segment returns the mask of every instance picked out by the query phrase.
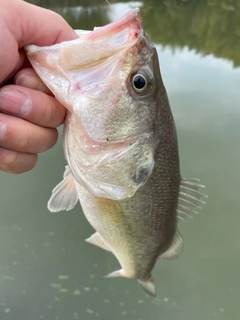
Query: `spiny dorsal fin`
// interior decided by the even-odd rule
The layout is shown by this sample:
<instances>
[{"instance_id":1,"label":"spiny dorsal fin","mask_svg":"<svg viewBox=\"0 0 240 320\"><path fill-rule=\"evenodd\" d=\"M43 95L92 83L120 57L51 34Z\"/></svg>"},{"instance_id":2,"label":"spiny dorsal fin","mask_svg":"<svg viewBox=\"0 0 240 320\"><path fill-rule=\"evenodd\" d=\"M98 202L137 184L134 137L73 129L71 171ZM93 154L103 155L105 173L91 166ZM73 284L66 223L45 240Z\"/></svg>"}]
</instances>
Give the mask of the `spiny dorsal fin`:
<instances>
[{"instance_id":1,"label":"spiny dorsal fin","mask_svg":"<svg viewBox=\"0 0 240 320\"><path fill-rule=\"evenodd\" d=\"M95 233L85 240L87 242L97 246L108 251L111 251L100 234L97 232L95 232Z\"/></svg>"},{"instance_id":2,"label":"spiny dorsal fin","mask_svg":"<svg viewBox=\"0 0 240 320\"><path fill-rule=\"evenodd\" d=\"M198 213L197 209L201 209L200 205L205 204L205 202L201 199L207 197L206 195L198 191L200 190L198 189L205 188L205 186L198 183L199 179L193 179L183 178L181 179L180 188L178 202L178 209L177 207L178 218L186 222L188 218L192 218L192 215Z\"/></svg>"},{"instance_id":3,"label":"spiny dorsal fin","mask_svg":"<svg viewBox=\"0 0 240 320\"><path fill-rule=\"evenodd\" d=\"M167 250L162 254L159 257L159 259L170 260L176 259L182 254L183 250L183 240L181 235L178 229L175 234L171 244Z\"/></svg>"},{"instance_id":4,"label":"spiny dorsal fin","mask_svg":"<svg viewBox=\"0 0 240 320\"><path fill-rule=\"evenodd\" d=\"M62 181L52 190L52 194L48 202L48 209L52 212L56 212L64 210L68 211L72 209L76 204L78 200L78 196L77 191L75 185L74 179L72 175L68 166L66 166Z\"/></svg>"}]
</instances>

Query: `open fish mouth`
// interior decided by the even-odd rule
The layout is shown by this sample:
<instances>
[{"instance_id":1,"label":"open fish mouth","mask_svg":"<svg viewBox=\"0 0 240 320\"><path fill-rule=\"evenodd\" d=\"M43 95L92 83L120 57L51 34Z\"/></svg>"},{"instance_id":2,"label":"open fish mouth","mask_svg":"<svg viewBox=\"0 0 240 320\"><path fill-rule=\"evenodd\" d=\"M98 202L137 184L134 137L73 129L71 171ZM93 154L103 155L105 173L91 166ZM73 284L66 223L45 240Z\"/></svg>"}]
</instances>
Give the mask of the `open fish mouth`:
<instances>
[{"instance_id":1,"label":"open fish mouth","mask_svg":"<svg viewBox=\"0 0 240 320\"><path fill-rule=\"evenodd\" d=\"M144 33L142 26L142 19L139 9L131 10L124 16L116 21L105 26L96 28L92 31L87 31L75 30L80 39L69 41L47 47L40 47L33 45L26 46L25 49L31 62L33 56L38 61L41 67L54 68L58 65L58 72L64 75L65 71L84 69L94 67L101 64L116 53L128 48L134 45ZM47 84L51 87L51 83Z\"/></svg>"}]
</instances>

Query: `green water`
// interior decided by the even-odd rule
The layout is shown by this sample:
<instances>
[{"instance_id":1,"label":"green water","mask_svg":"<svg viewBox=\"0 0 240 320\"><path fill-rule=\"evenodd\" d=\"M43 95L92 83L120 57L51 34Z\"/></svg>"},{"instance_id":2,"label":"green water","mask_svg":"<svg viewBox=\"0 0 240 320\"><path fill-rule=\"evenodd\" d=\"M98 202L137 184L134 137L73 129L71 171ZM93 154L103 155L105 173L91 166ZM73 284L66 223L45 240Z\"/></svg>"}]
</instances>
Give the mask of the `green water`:
<instances>
[{"instance_id":1,"label":"green water","mask_svg":"<svg viewBox=\"0 0 240 320\"><path fill-rule=\"evenodd\" d=\"M0 316L0 320L35 320L39 319L54 320L96 319L113 320L235 320L239 319L240 289L240 194L240 153L239 149L240 131L240 32L240 7L237 1L181 1L177 0L153 1L147 0L142 8L146 30L154 41L158 49L163 79L167 89L178 132L182 176L201 178L209 197L206 205L197 216L186 224L181 221L180 228L184 238L185 248L184 253L179 260L170 262L159 261L155 267L153 274L158 292L157 299L149 298L132 279L102 279L102 276L117 268L119 264L112 255L83 241L93 233L79 206L69 212L49 213L46 207L52 189L61 179L65 164L60 140L55 149L40 155L37 167L30 172L19 176L0 173ZM86 29L105 24L128 11L130 7L139 6L140 2L114 3L111 10L103 1L34 1L40 5L55 10L64 16L74 28Z\"/></svg>"}]
</instances>

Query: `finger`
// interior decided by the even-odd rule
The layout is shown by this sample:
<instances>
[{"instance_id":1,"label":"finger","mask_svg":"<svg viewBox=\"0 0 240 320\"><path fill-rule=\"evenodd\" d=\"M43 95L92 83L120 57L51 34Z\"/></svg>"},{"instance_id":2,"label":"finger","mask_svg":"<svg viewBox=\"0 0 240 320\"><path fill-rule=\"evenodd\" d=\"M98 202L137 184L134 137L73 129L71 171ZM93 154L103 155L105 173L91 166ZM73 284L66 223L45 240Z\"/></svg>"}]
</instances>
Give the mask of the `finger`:
<instances>
[{"instance_id":1,"label":"finger","mask_svg":"<svg viewBox=\"0 0 240 320\"><path fill-rule=\"evenodd\" d=\"M31 89L24 87L13 85L9 85L0 89L0 111L20 117L29 121L37 125L51 128L55 128L63 123L66 113L66 109L53 97L39 91Z\"/></svg>"},{"instance_id":2,"label":"finger","mask_svg":"<svg viewBox=\"0 0 240 320\"><path fill-rule=\"evenodd\" d=\"M36 73L33 68L24 68L26 69L22 69L18 72L16 74L14 77L14 83L17 85L29 88L43 92L49 95L53 95L51 91L48 88L42 81Z\"/></svg>"},{"instance_id":3,"label":"finger","mask_svg":"<svg viewBox=\"0 0 240 320\"><path fill-rule=\"evenodd\" d=\"M11 71L5 79L0 77L1 82L1 86L2 86L7 83L13 83L13 79L12 79L17 71L21 69L25 64L29 64L31 63L27 60L25 51L22 49L21 48L18 52L18 58L16 62L16 65L13 65L13 69L12 67ZM6 66L2 68L4 69ZM5 80L3 81L2 81L3 79ZM0 55L1 57L1 53ZM1 71L3 71L2 69Z\"/></svg>"},{"instance_id":4,"label":"finger","mask_svg":"<svg viewBox=\"0 0 240 320\"><path fill-rule=\"evenodd\" d=\"M13 116L0 113L0 146L12 150L28 153L37 153L45 151L53 147L56 142L58 137L58 133L56 129L47 128L41 127L19 118Z\"/></svg>"},{"instance_id":5,"label":"finger","mask_svg":"<svg viewBox=\"0 0 240 320\"><path fill-rule=\"evenodd\" d=\"M29 44L33 44L43 46L52 45L64 41L76 39L77 35L64 19L61 16L54 12L28 3L24 1L14 0L8 1L0 0L0 25L1 35L0 58L0 64L1 68L0 77L0 84L4 82L8 79L13 76L16 71L20 69L20 65L23 63L22 58L24 55L18 50Z\"/></svg>"},{"instance_id":6,"label":"finger","mask_svg":"<svg viewBox=\"0 0 240 320\"><path fill-rule=\"evenodd\" d=\"M37 162L38 158L37 154L21 153L0 147L0 170L5 172L18 174L29 171L30 170L34 168Z\"/></svg>"}]
</instances>

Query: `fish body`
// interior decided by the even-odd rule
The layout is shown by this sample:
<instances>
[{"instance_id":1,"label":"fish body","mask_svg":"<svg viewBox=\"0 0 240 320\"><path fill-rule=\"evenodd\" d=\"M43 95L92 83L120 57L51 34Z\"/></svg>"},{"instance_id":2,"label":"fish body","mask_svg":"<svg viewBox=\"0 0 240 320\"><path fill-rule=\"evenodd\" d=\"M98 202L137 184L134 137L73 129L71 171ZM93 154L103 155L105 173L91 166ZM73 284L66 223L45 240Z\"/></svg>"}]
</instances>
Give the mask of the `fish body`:
<instances>
[{"instance_id":1,"label":"fish body","mask_svg":"<svg viewBox=\"0 0 240 320\"><path fill-rule=\"evenodd\" d=\"M26 48L29 59L36 71L55 96L68 110L64 128L63 148L68 165L65 171L63 180L56 186L48 203L49 211L71 210L79 200L86 218L96 231L87 241L113 253L122 267L106 277L118 276L137 279L148 293L155 296L156 290L152 279L151 272L158 258L169 259L177 258L183 251L183 242L177 226L178 216L191 215L203 196L197 191L201 186L195 180L181 179L179 161L177 135L165 88L162 81L156 49L143 29L141 15L139 9L134 9L115 22L90 32L79 33L79 39L48 47L29 46Z\"/></svg>"}]
</instances>

